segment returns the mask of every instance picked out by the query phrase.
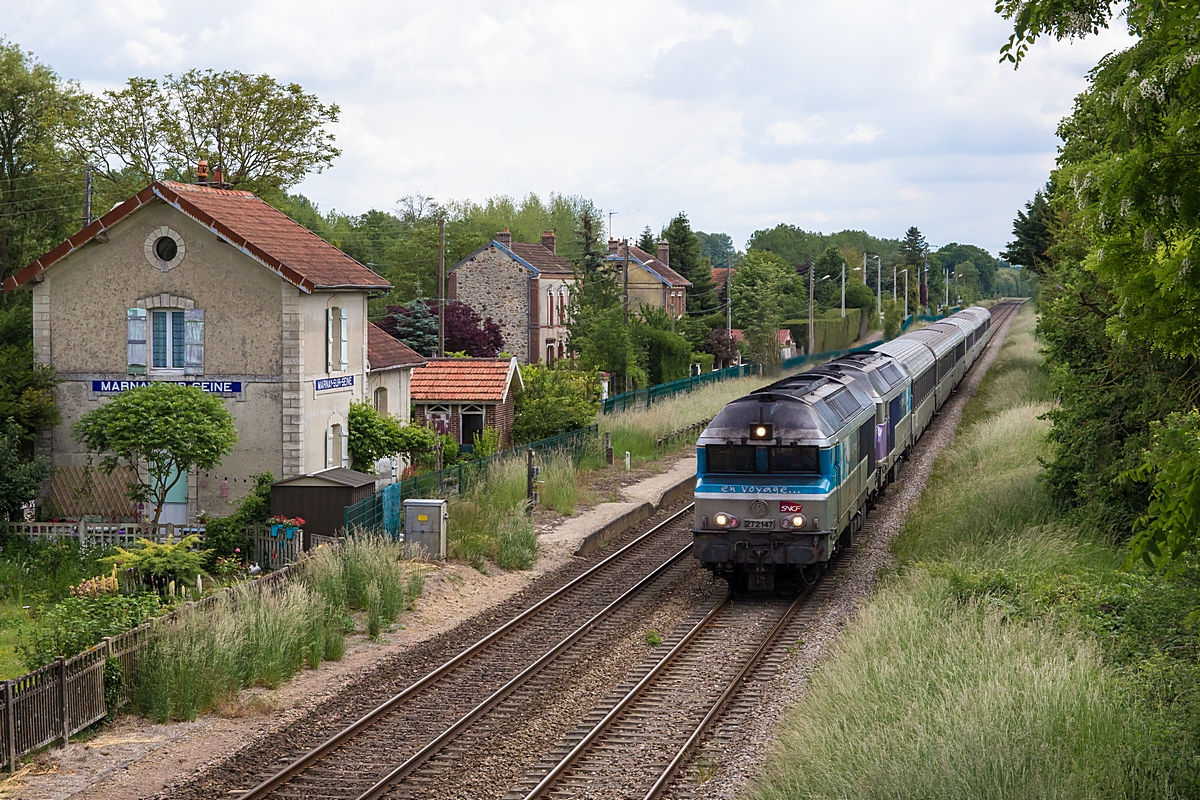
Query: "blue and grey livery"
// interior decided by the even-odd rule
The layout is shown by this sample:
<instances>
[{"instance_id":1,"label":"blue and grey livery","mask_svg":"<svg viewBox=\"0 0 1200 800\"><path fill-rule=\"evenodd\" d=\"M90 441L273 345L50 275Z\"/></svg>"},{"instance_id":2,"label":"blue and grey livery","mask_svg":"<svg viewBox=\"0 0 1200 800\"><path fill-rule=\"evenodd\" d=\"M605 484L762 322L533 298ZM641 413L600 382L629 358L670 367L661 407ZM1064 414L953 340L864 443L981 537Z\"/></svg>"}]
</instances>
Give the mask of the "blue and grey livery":
<instances>
[{"instance_id":1,"label":"blue and grey livery","mask_svg":"<svg viewBox=\"0 0 1200 800\"><path fill-rule=\"evenodd\" d=\"M991 314L983 308L971 308L870 350L840 358L809 371L783 379L726 405L698 438L693 556L736 589L773 590L778 583L813 582L831 557L861 529L867 512L896 477L912 448L991 337Z\"/></svg>"}]
</instances>

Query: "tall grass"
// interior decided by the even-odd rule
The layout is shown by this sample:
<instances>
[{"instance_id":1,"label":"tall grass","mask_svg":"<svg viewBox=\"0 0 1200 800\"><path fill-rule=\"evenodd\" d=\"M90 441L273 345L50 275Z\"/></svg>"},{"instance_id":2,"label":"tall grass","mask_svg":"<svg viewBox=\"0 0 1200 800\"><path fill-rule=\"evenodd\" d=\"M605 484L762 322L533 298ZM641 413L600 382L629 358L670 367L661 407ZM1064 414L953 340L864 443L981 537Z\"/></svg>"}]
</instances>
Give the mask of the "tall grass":
<instances>
[{"instance_id":1,"label":"tall grass","mask_svg":"<svg viewBox=\"0 0 1200 800\"><path fill-rule=\"evenodd\" d=\"M339 660L345 652L344 634L353 630L352 610L366 611L368 633L374 638L422 593L423 570L403 560L402 546L374 533L364 532L338 547L322 547L313 552L303 565L300 576L278 593L261 592L251 585L242 585L224 594L212 605L186 613L155 628L146 647L140 652L132 699L139 712L156 720L191 719L235 697L239 690L256 685L275 688L305 667L314 669L324 660Z\"/></svg>"},{"instance_id":2,"label":"tall grass","mask_svg":"<svg viewBox=\"0 0 1200 800\"><path fill-rule=\"evenodd\" d=\"M921 501L893 546L902 568L864 608L843 634L832 657L814 675L805 701L790 711L764 777L751 789L751 798L1103 798L1187 796L1188 746L1179 747L1178 763L1160 755L1164 738L1178 747L1175 724L1164 724L1154 703L1144 702L1145 675L1114 662L1108 640L1116 628L1134 629L1125 638L1147 641L1121 614L1134 605L1126 591L1119 602L1108 602L1106 583L1125 585L1131 578L1114 578L1120 555L1110 545L1075 531L1053 512L1037 480L1048 424L1039 418L1051 405L1033 330L1032 309L1018 316L978 395L968 404L957 440L940 455Z\"/></svg>"},{"instance_id":3,"label":"tall grass","mask_svg":"<svg viewBox=\"0 0 1200 800\"><path fill-rule=\"evenodd\" d=\"M449 556L469 563L482 571L490 561L505 569L531 569L536 559L538 548L535 529L527 516L527 464L523 458L510 458L491 465L484 476L465 493L449 500L450 521L447 546Z\"/></svg>"},{"instance_id":4,"label":"tall grass","mask_svg":"<svg viewBox=\"0 0 1200 800\"><path fill-rule=\"evenodd\" d=\"M140 713L161 722L173 719L190 720L236 694L240 689L258 684L274 688L297 673L306 663L314 669L325 656L330 631L323 603L319 597L303 585L294 581L278 594L261 593L246 585L223 595L217 603L160 625L139 655L138 672L131 699Z\"/></svg>"},{"instance_id":5,"label":"tall grass","mask_svg":"<svg viewBox=\"0 0 1200 800\"><path fill-rule=\"evenodd\" d=\"M1171 789L1144 761L1152 738L1131 708L1115 675L1104 667L1095 644L1063 636L1043 625L1007 625L983 603L960 605L949 599L946 581L917 572L882 591L843 635L835 655L811 682L807 700L787 718L765 777L749 795L756 800L788 798L972 798L1017 798L1172 797Z\"/></svg>"}]
</instances>

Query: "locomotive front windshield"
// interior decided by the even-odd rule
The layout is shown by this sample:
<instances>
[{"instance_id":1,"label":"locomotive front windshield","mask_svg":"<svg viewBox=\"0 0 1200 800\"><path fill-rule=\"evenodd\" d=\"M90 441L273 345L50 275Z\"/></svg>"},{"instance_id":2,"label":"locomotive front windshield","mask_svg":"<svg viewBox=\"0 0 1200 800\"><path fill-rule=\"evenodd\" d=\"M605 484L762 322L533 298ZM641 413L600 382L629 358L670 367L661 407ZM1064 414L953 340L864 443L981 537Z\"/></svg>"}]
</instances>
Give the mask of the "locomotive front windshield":
<instances>
[{"instance_id":1,"label":"locomotive front windshield","mask_svg":"<svg viewBox=\"0 0 1200 800\"><path fill-rule=\"evenodd\" d=\"M770 474L797 474L814 475L819 474L818 448L814 446L780 446L767 448L769 470Z\"/></svg>"},{"instance_id":2,"label":"locomotive front windshield","mask_svg":"<svg viewBox=\"0 0 1200 800\"><path fill-rule=\"evenodd\" d=\"M731 446L709 445L705 447L708 471L719 473L756 473L756 448L752 446Z\"/></svg>"},{"instance_id":3,"label":"locomotive front windshield","mask_svg":"<svg viewBox=\"0 0 1200 800\"><path fill-rule=\"evenodd\" d=\"M758 473L792 475L820 475L818 449L814 446L774 446L758 447L746 445L705 445L706 466L707 472L721 474L754 474ZM759 459L757 450L765 451L765 458Z\"/></svg>"}]
</instances>

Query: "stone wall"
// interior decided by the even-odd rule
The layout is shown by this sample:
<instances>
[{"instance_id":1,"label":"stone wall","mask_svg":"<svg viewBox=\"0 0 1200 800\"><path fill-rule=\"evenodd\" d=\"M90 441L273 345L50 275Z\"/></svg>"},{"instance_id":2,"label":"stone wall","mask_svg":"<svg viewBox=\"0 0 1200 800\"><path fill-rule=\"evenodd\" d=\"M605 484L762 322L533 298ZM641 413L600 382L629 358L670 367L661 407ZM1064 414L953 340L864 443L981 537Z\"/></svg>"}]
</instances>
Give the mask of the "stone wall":
<instances>
[{"instance_id":1,"label":"stone wall","mask_svg":"<svg viewBox=\"0 0 1200 800\"><path fill-rule=\"evenodd\" d=\"M500 327L504 344L504 350L516 357L522 363L529 363L529 270L493 246L489 246L454 269L450 277L455 283L454 297L470 306L484 318L491 317Z\"/></svg>"}]
</instances>

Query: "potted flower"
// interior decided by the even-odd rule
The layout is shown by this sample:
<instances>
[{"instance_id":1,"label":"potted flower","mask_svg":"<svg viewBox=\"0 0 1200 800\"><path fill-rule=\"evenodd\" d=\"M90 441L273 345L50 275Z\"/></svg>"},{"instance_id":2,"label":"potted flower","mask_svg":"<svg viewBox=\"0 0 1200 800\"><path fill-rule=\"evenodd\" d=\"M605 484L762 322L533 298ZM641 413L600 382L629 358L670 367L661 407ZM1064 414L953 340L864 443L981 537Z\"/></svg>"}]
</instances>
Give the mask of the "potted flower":
<instances>
[{"instance_id":1,"label":"potted flower","mask_svg":"<svg viewBox=\"0 0 1200 800\"><path fill-rule=\"evenodd\" d=\"M268 521L271 527L271 537L279 537L282 533L286 539L292 539L300 528L304 525L305 521L298 517L292 518L280 515L269 518Z\"/></svg>"}]
</instances>

